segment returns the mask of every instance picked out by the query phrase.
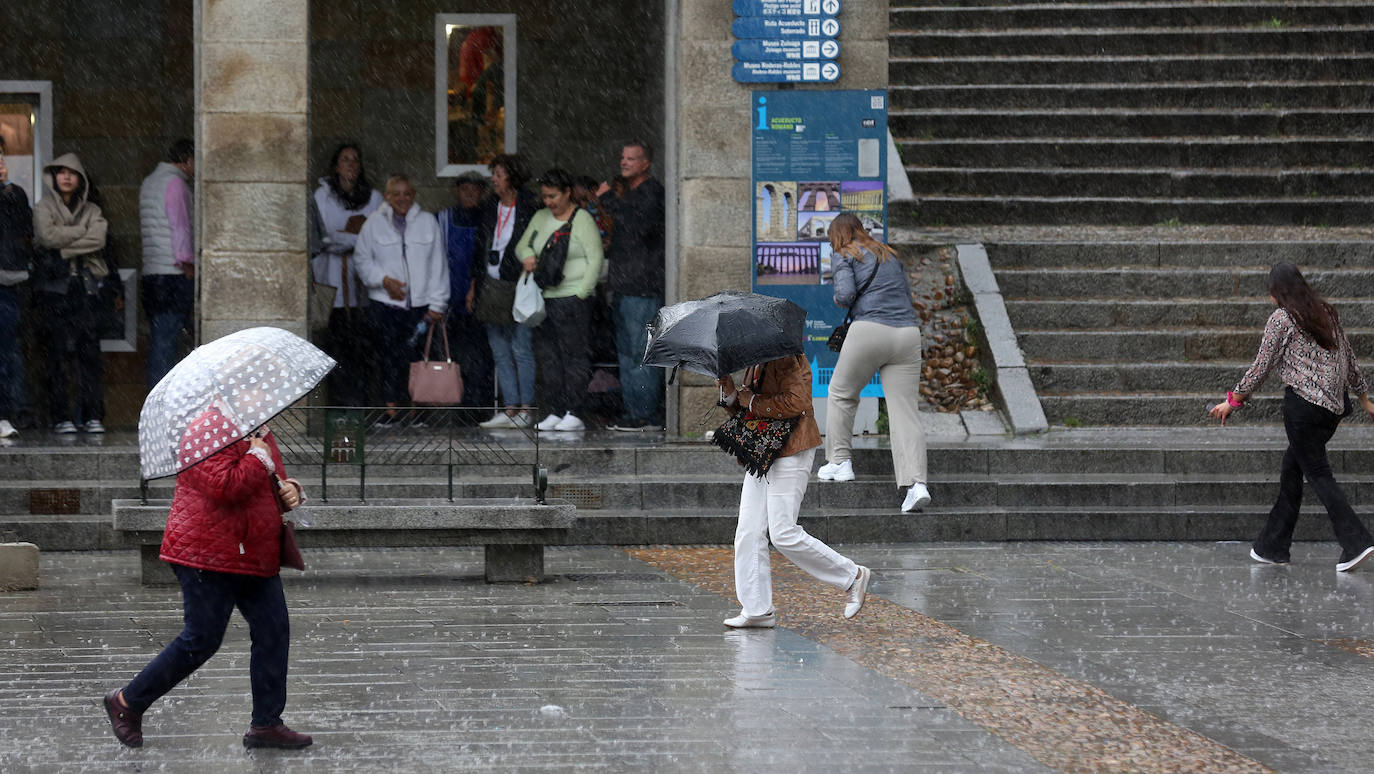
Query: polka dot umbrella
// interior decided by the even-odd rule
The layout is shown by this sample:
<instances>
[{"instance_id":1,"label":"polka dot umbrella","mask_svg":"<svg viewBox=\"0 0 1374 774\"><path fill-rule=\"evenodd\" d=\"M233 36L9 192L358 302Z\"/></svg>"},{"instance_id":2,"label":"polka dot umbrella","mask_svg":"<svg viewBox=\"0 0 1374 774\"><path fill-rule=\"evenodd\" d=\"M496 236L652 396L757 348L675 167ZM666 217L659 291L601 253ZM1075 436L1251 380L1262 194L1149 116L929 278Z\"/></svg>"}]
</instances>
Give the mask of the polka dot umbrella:
<instances>
[{"instance_id":1,"label":"polka dot umbrella","mask_svg":"<svg viewBox=\"0 0 1374 774\"><path fill-rule=\"evenodd\" d=\"M157 383L144 402L139 421L141 478L149 480L177 474L248 435L313 389L335 365L335 361L304 339L280 328L258 327L237 332L196 348Z\"/></svg>"}]
</instances>

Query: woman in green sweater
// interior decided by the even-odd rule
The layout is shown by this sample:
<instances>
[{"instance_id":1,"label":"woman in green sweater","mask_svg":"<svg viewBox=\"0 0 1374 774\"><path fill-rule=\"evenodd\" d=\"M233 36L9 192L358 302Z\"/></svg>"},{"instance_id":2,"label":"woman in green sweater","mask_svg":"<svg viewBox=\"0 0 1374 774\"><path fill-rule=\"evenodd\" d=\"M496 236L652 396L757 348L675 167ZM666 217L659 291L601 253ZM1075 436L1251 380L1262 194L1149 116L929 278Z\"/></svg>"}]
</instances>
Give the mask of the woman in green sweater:
<instances>
[{"instance_id":1,"label":"woman in green sweater","mask_svg":"<svg viewBox=\"0 0 1374 774\"><path fill-rule=\"evenodd\" d=\"M547 171L538 181L544 208L536 212L517 244L516 253L526 272L533 272L545 245L556 231L571 221L570 240L561 280L544 290L546 318L535 330L535 350L539 395L549 413L536 427L542 431L578 431L586 429L585 421L577 415L586 396L590 375L590 309L588 299L594 294L603 261L603 248L597 224L589 213L576 207L572 197L573 179L565 170L555 168Z\"/></svg>"}]
</instances>

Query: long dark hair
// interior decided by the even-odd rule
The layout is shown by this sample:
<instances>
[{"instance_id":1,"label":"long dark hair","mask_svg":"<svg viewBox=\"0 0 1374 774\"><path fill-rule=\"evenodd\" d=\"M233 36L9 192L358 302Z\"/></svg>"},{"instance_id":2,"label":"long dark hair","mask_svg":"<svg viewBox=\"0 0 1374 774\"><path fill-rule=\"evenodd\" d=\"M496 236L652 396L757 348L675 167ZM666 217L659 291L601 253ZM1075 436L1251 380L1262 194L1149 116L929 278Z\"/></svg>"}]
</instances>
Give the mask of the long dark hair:
<instances>
[{"instance_id":1,"label":"long dark hair","mask_svg":"<svg viewBox=\"0 0 1374 774\"><path fill-rule=\"evenodd\" d=\"M333 194L351 210L359 209L370 201L373 188L366 174L361 149L357 144L349 142L337 146L330 159L324 179ZM342 153L348 149L354 150L359 160L359 174L352 191L346 191L341 187L336 166Z\"/></svg>"},{"instance_id":2,"label":"long dark hair","mask_svg":"<svg viewBox=\"0 0 1374 774\"><path fill-rule=\"evenodd\" d=\"M1299 327L1303 331L1325 350L1334 351L1338 346L1339 319L1335 309L1320 296L1307 282L1296 265L1290 262L1279 262L1272 267L1268 279L1268 290L1280 307L1284 309Z\"/></svg>"}]
</instances>

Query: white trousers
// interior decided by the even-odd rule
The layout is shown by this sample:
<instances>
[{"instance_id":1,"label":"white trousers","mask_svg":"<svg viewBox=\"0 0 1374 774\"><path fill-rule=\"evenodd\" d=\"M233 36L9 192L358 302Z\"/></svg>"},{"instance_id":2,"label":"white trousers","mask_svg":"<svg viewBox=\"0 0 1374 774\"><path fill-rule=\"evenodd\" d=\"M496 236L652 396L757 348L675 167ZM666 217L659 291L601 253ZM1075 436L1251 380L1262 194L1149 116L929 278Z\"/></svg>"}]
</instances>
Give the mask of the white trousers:
<instances>
[{"instance_id":1,"label":"white trousers","mask_svg":"<svg viewBox=\"0 0 1374 774\"><path fill-rule=\"evenodd\" d=\"M822 582L844 589L848 589L857 576L857 565L809 534L797 524L797 518L810 476L815 449L777 459L765 478L747 475L743 484L735 543L735 576L737 596L745 616L762 616L773 611L769 548L769 541L789 560Z\"/></svg>"},{"instance_id":2,"label":"white trousers","mask_svg":"<svg viewBox=\"0 0 1374 774\"><path fill-rule=\"evenodd\" d=\"M857 321L852 324L833 372L828 390L825 447L827 461L832 463L852 459L853 426L860 393L877 370L880 374L888 409L891 447L896 484L901 487L927 482L927 448L919 410L922 399L919 393L922 363L921 333L919 327L893 327L867 321Z\"/></svg>"}]
</instances>

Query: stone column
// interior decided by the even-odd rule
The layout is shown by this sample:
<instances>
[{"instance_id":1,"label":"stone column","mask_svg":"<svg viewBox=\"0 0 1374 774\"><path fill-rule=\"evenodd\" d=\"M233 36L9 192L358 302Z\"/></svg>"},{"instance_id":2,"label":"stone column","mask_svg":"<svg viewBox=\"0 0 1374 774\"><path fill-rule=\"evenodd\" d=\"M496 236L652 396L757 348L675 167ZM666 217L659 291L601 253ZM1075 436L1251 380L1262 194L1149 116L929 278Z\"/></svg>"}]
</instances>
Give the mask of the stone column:
<instances>
[{"instance_id":1,"label":"stone column","mask_svg":"<svg viewBox=\"0 0 1374 774\"><path fill-rule=\"evenodd\" d=\"M734 17L731 0L680 0L677 57L677 151L678 167L677 300L699 298L724 289L749 290L751 283L751 199L755 195L751 181L751 93L754 88L766 89L774 86L736 83L732 78L731 27ZM888 0L850 0L842 4L840 47L841 79L821 89L876 89L888 87ZM684 372L680 375L678 426L669 430L687 434L709 429L697 423L717 397L712 381ZM773 222L783 226L790 221L795 234L795 213ZM796 199L784 203L794 211Z\"/></svg>"},{"instance_id":2,"label":"stone column","mask_svg":"<svg viewBox=\"0 0 1374 774\"><path fill-rule=\"evenodd\" d=\"M270 324L306 336L307 281L307 118L309 57L308 0L196 0L196 230L200 253L198 273L198 342L206 342L243 328Z\"/></svg>"}]
</instances>

